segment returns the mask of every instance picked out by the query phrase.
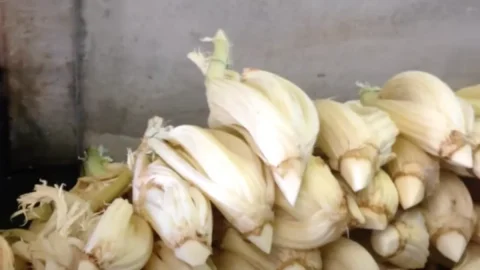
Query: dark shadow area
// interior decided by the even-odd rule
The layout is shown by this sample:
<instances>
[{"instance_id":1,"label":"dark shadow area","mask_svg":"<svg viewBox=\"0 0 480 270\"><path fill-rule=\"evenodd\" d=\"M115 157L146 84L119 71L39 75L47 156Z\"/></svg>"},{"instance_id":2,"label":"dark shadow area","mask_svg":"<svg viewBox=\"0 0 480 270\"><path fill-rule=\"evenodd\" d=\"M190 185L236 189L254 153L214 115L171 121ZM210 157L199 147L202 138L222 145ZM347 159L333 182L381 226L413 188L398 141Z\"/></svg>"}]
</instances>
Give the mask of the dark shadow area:
<instances>
[{"instance_id":1,"label":"dark shadow area","mask_svg":"<svg viewBox=\"0 0 480 270\"><path fill-rule=\"evenodd\" d=\"M480 203L480 181L479 179L471 178L464 178L463 181L470 192L471 195L474 202L476 203Z\"/></svg>"},{"instance_id":2,"label":"dark shadow area","mask_svg":"<svg viewBox=\"0 0 480 270\"><path fill-rule=\"evenodd\" d=\"M4 229L13 227L17 227L23 224L23 218L19 217L12 220L10 218L11 214L17 210L17 204L16 200L19 195L30 192L33 190L34 185L40 183L39 179L46 180L49 185L58 184L65 184L67 188L71 188L75 184L76 180L79 175L81 163L76 164L51 166L34 167L16 171L2 179L0 194L1 195L0 222L0 229Z\"/></svg>"},{"instance_id":3,"label":"dark shadow area","mask_svg":"<svg viewBox=\"0 0 480 270\"><path fill-rule=\"evenodd\" d=\"M37 166L33 165L27 168L12 171L13 164L10 161L14 158L12 154L25 155L29 153L11 153L11 141L9 109L9 98L6 78L7 78L6 70L0 67L0 204L0 229L4 229L21 225L24 219L20 217L12 221L10 217L17 209L17 197L22 194L32 191L35 184L40 183L40 179L46 180L51 185L64 183L67 188L73 186L79 174L80 170L81 162L79 161L74 164L51 166Z\"/></svg>"}]
</instances>

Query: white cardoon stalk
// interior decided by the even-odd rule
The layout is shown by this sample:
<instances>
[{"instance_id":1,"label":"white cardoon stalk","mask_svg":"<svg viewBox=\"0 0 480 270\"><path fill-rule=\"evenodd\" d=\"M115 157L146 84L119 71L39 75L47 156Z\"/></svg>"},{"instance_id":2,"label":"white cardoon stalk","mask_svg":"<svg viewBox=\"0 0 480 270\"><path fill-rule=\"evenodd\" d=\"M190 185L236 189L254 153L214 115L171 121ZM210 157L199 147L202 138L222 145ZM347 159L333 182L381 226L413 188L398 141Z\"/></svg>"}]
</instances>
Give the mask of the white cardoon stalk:
<instances>
[{"instance_id":1,"label":"white cardoon stalk","mask_svg":"<svg viewBox=\"0 0 480 270\"><path fill-rule=\"evenodd\" d=\"M250 241L268 253L271 247L273 231L271 223L273 216L272 206L274 201L273 192L268 191L274 187L270 178L265 175L259 160L244 141L232 135L222 131L213 131L194 126L186 125L174 127L162 127L163 119L155 117L149 120L149 126L145 135L145 139L151 149L182 177L200 189L217 207L231 224L242 233Z\"/></svg>"},{"instance_id":2,"label":"white cardoon stalk","mask_svg":"<svg viewBox=\"0 0 480 270\"><path fill-rule=\"evenodd\" d=\"M133 181L134 201L136 212L146 219L162 240L175 254L178 258L192 266L204 265L211 253L212 231L213 227L212 212L210 203L198 189L187 182L159 158L148 165L144 152L140 151L136 153L137 162L133 169L135 177Z\"/></svg>"}]
</instances>

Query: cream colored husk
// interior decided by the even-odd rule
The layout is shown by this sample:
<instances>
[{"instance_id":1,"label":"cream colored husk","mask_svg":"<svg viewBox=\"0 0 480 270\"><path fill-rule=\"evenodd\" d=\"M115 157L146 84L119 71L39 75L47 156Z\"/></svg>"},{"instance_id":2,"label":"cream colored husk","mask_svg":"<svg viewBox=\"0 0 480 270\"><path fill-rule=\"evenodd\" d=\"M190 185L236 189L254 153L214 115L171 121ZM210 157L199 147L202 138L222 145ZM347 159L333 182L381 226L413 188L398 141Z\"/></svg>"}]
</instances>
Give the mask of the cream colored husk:
<instances>
[{"instance_id":1,"label":"cream colored husk","mask_svg":"<svg viewBox=\"0 0 480 270\"><path fill-rule=\"evenodd\" d=\"M301 184L302 176L309 156L312 152L316 137L319 130L319 123L313 103L306 93L293 83L275 74L257 69L246 69L241 76L241 80L234 76L228 76L226 66L229 60L229 42L223 30L218 30L215 37L208 39L214 43L214 52L210 58L203 57L197 52L192 52L187 56L204 72L208 106L210 110L208 121L210 127L239 126L245 129L251 138L252 148L258 149L257 153L271 169L275 180L281 191L292 205L295 203Z\"/></svg>"},{"instance_id":2,"label":"cream colored husk","mask_svg":"<svg viewBox=\"0 0 480 270\"><path fill-rule=\"evenodd\" d=\"M213 134L211 130L189 125L185 125L174 127L163 127L163 119L155 117L149 120L149 127L145 135L145 139L152 150L183 178L193 184L203 192L222 213L230 223L248 239L265 252L269 252L271 246L273 231L271 223L273 218L272 206L274 198L271 190L274 186L265 175L257 157L253 154L246 143L233 135L218 130ZM224 136L230 141L235 141L236 148L226 147ZM175 148L182 149L184 155L178 153ZM189 158L195 162L194 166L190 163ZM223 139L219 139L218 133L222 134Z\"/></svg>"},{"instance_id":3,"label":"cream colored husk","mask_svg":"<svg viewBox=\"0 0 480 270\"><path fill-rule=\"evenodd\" d=\"M336 239L347 229L347 225L349 221L349 213L342 189L337 179L333 176L328 167L320 157L312 157L309 161L304 177L303 184L294 208L288 202L281 194L277 193L276 202L277 209L275 214L274 227L274 236L273 240L274 244L283 247L297 249L310 249L320 247Z\"/></svg>"},{"instance_id":4,"label":"cream colored husk","mask_svg":"<svg viewBox=\"0 0 480 270\"><path fill-rule=\"evenodd\" d=\"M196 187L192 186L164 163L160 158L146 165L147 159L146 154L140 151L136 155L136 160L133 171L141 170L138 174L134 174L133 184L134 196L134 203L137 212L145 218L167 246L173 250L178 258L192 266L204 265L211 253L212 233L213 225L211 204Z\"/></svg>"},{"instance_id":5,"label":"cream colored husk","mask_svg":"<svg viewBox=\"0 0 480 270\"><path fill-rule=\"evenodd\" d=\"M397 211L399 202L398 192L393 182L386 172L379 170L374 177L371 183L364 189L356 193L356 201L365 219L365 223L358 226L360 228L376 230L384 230L388 224L394 217Z\"/></svg>"},{"instance_id":6,"label":"cream colored husk","mask_svg":"<svg viewBox=\"0 0 480 270\"><path fill-rule=\"evenodd\" d=\"M378 265L370 253L363 247L359 244L351 240L342 237L334 242L322 248L321 250L323 266L322 270L358 270L360 266L363 269L380 270Z\"/></svg>"},{"instance_id":7,"label":"cream colored husk","mask_svg":"<svg viewBox=\"0 0 480 270\"><path fill-rule=\"evenodd\" d=\"M414 269L423 268L427 261L429 254L429 235L423 215L419 209L411 209L402 213L383 231L373 231L371 237L371 244L374 251L383 258L394 265L408 269Z\"/></svg>"},{"instance_id":8,"label":"cream colored husk","mask_svg":"<svg viewBox=\"0 0 480 270\"><path fill-rule=\"evenodd\" d=\"M435 193L424 201L422 205L424 214L432 245L437 248L440 253L454 262L458 262L472 236L476 220L476 214L474 210L473 203L466 187L460 179L451 172L441 171L439 185Z\"/></svg>"},{"instance_id":9,"label":"cream colored husk","mask_svg":"<svg viewBox=\"0 0 480 270\"><path fill-rule=\"evenodd\" d=\"M392 148L396 158L387 164L386 169L389 174L392 178L398 191L400 202L403 209L408 209L422 202L424 198L430 196L435 190L439 182L439 174L440 168L438 160L427 153L419 147L402 136L398 136L395 143Z\"/></svg>"},{"instance_id":10,"label":"cream colored husk","mask_svg":"<svg viewBox=\"0 0 480 270\"><path fill-rule=\"evenodd\" d=\"M471 155L472 150L466 139L466 127L463 112L459 101L452 90L442 81L429 73L417 71L407 71L396 75L386 82L382 90L363 88L361 96L362 104L379 108L388 113L402 134L408 139L432 155L441 157L455 165L470 168L474 165Z\"/></svg>"},{"instance_id":11,"label":"cream colored husk","mask_svg":"<svg viewBox=\"0 0 480 270\"><path fill-rule=\"evenodd\" d=\"M370 143L374 139L370 131L369 127L360 116L351 109L348 105L328 99L316 100L315 104L322 128L319 131L316 145L328 158L332 169L339 171L342 176L355 192L364 189L370 182L375 173L379 149L374 145Z\"/></svg>"}]
</instances>

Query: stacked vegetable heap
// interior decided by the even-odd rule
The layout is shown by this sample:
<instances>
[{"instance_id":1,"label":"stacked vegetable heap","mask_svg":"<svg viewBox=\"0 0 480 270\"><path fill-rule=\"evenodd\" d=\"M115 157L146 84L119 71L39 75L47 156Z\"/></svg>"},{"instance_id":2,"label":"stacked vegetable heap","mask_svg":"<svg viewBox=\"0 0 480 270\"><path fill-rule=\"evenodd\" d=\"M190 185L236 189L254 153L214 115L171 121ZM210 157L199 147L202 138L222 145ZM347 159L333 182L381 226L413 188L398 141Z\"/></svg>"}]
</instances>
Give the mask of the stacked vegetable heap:
<instances>
[{"instance_id":1,"label":"stacked vegetable heap","mask_svg":"<svg viewBox=\"0 0 480 270\"><path fill-rule=\"evenodd\" d=\"M480 178L480 86L466 88L456 92L434 75L418 71L408 71L395 75L380 88L358 83L360 90L359 100L340 102L330 99L312 100L295 84L273 73L256 69L245 69L242 74L229 69L230 46L224 32L219 30L214 37L205 40L213 43L214 51L208 55L196 50L187 55L205 76L206 93L209 109L208 128L190 125L170 126L159 116L151 117L141 143L135 151L128 151L127 163L113 162L100 149L89 148L84 161L84 174L71 190L42 183L35 186L34 191L18 197L19 209L15 216L24 215L30 227L3 231L1 241L3 269L92 269L119 270L154 269L181 270L185 269L228 270L322 269L326 270L429 269L442 265L458 270L480 269L480 223L476 221L480 206L475 205L464 182L458 177Z\"/></svg>"}]
</instances>

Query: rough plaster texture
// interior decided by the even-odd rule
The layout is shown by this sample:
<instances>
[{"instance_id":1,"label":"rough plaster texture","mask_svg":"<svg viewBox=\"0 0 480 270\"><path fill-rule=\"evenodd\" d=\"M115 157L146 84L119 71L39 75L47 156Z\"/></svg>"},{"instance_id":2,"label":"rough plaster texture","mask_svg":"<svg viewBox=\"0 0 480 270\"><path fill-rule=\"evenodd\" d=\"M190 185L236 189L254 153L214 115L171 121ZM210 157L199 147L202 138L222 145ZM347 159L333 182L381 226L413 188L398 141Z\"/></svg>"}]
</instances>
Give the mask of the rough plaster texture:
<instances>
[{"instance_id":1,"label":"rough plaster texture","mask_svg":"<svg viewBox=\"0 0 480 270\"><path fill-rule=\"evenodd\" d=\"M0 7L1 15L0 31L3 45L0 53L4 58L8 76L10 106L12 147L14 151L14 165L23 166L33 163L56 162L70 161L77 156L75 150L76 142L75 135L76 129L73 106L72 89L73 71L72 64L74 59L72 34L74 30L74 21L72 15L72 1L54 0L8 0L2 2Z\"/></svg>"},{"instance_id":2,"label":"rough plaster texture","mask_svg":"<svg viewBox=\"0 0 480 270\"><path fill-rule=\"evenodd\" d=\"M314 98L335 96L340 99L356 98L354 82L360 80L380 84L397 72L408 69L421 69L438 75L455 88L480 81L480 0L404 0L400 1L370 0L304 0L300 1L280 0L274 1L206 0L202 1L182 0L169 1L147 0L83 0L83 14L86 29L83 93L86 116L87 142L106 142L113 145L115 134L119 134L119 145L129 145L132 141L122 135L138 137L142 134L148 118L154 114L160 115L176 123L204 124L207 112L201 73L184 57L188 52L201 45L199 39L213 34L218 27L224 28L232 41L235 68L254 67L270 70L286 77L298 84ZM16 133L34 134L33 140L26 144L56 157L73 156L74 142L71 101L69 87L72 79L69 67L72 55L72 23L70 15L71 1L51 0L10 0L15 9L8 11L10 23L18 23L21 14L27 14L31 21L23 21L9 32L17 34L39 22L30 35L18 35L9 42L23 50L22 74L31 74L34 87L30 85L20 87L19 96L25 112L16 117ZM39 141L48 141L47 145L34 145ZM19 12L18 6L30 8Z\"/></svg>"}]
</instances>

